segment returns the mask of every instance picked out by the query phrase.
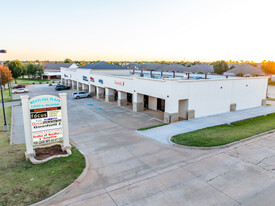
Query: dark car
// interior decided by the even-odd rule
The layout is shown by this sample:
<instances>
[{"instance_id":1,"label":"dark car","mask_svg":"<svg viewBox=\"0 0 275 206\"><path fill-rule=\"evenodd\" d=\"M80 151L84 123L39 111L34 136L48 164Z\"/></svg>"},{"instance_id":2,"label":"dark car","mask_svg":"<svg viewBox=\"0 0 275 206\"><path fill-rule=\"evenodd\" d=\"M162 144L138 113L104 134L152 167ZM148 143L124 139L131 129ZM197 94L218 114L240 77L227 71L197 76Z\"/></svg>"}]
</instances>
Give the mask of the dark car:
<instances>
[{"instance_id":1,"label":"dark car","mask_svg":"<svg viewBox=\"0 0 275 206\"><path fill-rule=\"evenodd\" d=\"M16 85L18 86L14 86L13 89L25 88L25 85Z\"/></svg>"},{"instance_id":2,"label":"dark car","mask_svg":"<svg viewBox=\"0 0 275 206\"><path fill-rule=\"evenodd\" d=\"M57 85L55 88L55 90L69 90L70 88L70 87L63 85Z\"/></svg>"}]
</instances>

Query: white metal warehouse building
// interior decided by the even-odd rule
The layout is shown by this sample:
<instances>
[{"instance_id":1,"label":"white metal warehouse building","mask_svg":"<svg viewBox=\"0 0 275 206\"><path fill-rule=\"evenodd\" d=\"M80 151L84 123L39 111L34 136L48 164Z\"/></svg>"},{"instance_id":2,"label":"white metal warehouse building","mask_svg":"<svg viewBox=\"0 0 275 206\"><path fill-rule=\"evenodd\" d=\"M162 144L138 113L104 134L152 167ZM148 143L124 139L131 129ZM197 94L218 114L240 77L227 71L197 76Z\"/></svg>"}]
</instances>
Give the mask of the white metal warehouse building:
<instances>
[{"instance_id":1,"label":"white metal warehouse building","mask_svg":"<svg viewBox=\"0 0 275 206\"><path fill-rule=\"evenodd\" d=\"M164 121L167 122L174 122L179 120L212 115L261 106L265 104L267 88L268 77L232 77L213 75L205 75L169 72L171 73L149 71L133 70L104 62L100 62L75 68L61 68L61 78L62 84L69 86L76 90L89 92L93 95L100 99L105 99L106 102L110 102L117 101L118 106L131 105L134 112L139 112L148 109L162 112Z\"/></svg>"}]
</instances>

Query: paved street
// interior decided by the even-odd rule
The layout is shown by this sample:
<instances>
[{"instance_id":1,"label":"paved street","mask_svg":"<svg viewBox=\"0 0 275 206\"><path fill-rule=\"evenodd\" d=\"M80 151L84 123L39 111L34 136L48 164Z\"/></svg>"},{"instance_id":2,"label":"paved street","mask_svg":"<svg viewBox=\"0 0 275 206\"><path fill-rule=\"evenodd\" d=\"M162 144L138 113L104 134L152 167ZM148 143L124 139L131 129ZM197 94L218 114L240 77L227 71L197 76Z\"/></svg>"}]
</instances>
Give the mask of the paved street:
<instances>
[{"instance_id":1,"label":"paved street","mask_svg":"<svg viewBox=\"0 0 275 206\"><path fill-rule=\"evenodd\" d=\"M205 150L174 147L143 136L137 133L135 129L160 123L143 113L135 113L115 105L94 99L72 100L69 96L68 101L68 108L70 136L72 140L81 151L85 154L89 162L88 172L84 179L72 189L43 205L60 205L119 206L130 205L141 206L204 205L274 205L275 197L275 182L274 178L275 172L275 134L271 133L239 144L226 149ZM29 96L37 95L40 90L45 94L56 94L53 87L32 87ZM14 126L19 128L20 120Z\"/></svg>"}]
</instances>

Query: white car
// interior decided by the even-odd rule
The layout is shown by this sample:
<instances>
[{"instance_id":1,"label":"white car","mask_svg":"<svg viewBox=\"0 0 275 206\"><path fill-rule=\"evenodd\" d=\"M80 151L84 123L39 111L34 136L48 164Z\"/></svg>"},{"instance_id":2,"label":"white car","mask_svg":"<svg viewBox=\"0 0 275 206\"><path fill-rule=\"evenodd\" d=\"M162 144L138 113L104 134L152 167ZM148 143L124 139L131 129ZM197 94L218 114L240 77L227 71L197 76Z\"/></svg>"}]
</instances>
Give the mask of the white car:
<instances>
[{"instance_id":1,"label":"white car","mask_svg":"<svg viewBox=\"0 0 275 206\"><path fill-rule=\"evenodd\" d=\"M29 89L23 88L18 88L20 89L13 90L12 93L14 94L25 93L29 93Z\"/></svg>"},{"instance_id":2,"label":"white car","mask_svg":"<svg viewBox=\"0 0 275 206\"><path fill-rule=\"evenodd\" d=\"M72 95L72 97L76 99L85 98L90 98L91 96L91 94L90 93L86 93L81 91L77 92L74 92Z\"/></svg>"}]
</instances>

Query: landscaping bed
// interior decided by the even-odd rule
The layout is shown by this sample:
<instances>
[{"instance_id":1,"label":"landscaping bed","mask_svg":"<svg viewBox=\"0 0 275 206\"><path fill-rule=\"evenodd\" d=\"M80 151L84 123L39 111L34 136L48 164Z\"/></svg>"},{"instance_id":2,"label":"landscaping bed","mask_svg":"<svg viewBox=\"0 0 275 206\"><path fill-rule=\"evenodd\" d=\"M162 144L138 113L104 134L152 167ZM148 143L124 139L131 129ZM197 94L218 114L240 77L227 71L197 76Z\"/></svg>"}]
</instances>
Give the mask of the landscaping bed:
<instances>
[{"instance_id":1,"label":"landscaping bed","mask_svg":"<svg viewBox=\"0 0 275 206\"><path fill-rule=\"evenodd\" d=\"M72 155L63 158L57 158L40 165L33 165L32 163L25 160L25 144L13 145L9 145L9 132L3 132L1 126L0 131L0 201L0 205L29 205L47 198L53 195L69 185L80 175L85 167L85 158L76 148L72 147ZM11 107L7 107L6 110L7 121L10 126L11 120ZM3 120L2 109L0 115L0 125L3 126Z\"/></svg>"},{"instance_id":2,"label":"landscaping bed","mask_svg":"<svg viewBox=\"0 0 275 206\"><path fill-rule=\"evenodd\" d=\"M189 146L206 147L219 146L227 144L247 138L270 130L275 129L275 112L266 116L257 117L252 119L242 121L234 123L230 125L223 125L205 128L191 132L176 135L171 138L171 141L177 144L185 145Z\"/></svg>"}]
</instances>

